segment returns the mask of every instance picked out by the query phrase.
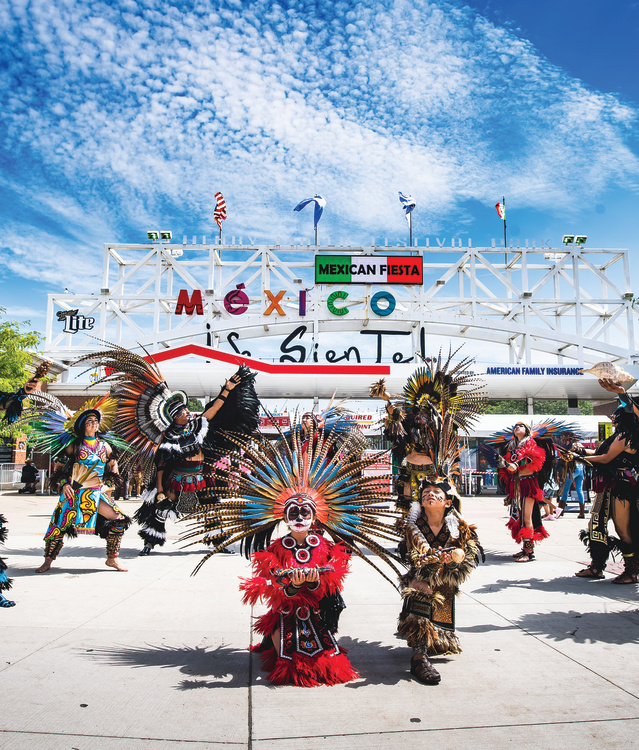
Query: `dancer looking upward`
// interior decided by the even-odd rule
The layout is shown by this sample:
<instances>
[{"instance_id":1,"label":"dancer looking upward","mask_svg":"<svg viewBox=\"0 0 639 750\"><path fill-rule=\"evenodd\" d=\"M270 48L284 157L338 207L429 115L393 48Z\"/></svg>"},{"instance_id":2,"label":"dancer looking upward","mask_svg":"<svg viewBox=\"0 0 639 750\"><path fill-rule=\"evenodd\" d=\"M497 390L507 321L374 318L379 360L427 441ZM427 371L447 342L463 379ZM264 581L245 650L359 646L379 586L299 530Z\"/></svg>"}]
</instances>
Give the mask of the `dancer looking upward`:
<instances>
[{"instance_id":1,"label":"dancer looking upward","mask_svg":"<svg viewBox=\"0 0 639 750\"><path fill-rule=\"evenodd\" d=\"M439 481L425 480L421 488L421 503L413 503L406 527L405 540L400 548L409 567L408 573L401 578L404 605L399 618L398 633L413 650L410 673L423 684L438 684L442 678L428 657L460 653L461 649L455 633L455 599L461 585L478 563L481 550L475 528L465 522L453 507L449 483L440 477Z\"/></svg>"},{"instance_id":2,"label":"dancer looking upward","mask_svg":"<svg viewBox=\"0 0 639 750\"><path fill-rule=\"evenodd\" d=\"M485 452L489 461L499 467L499 477L506 487L507 496L504 502L511 509L507 526L514 540L522 545L522 550L514 555L516 562L528 562L535 559L535 544L549 537L541 519L541 508L545 503L543 490L552 475L556 460L554 443L551 438L559 435L560 430L568 428L564 423L548 420L537 425L531 426L522 421L518 422L512 427L491 436L486 442Z\"/></svg>"},{"instance_id":3,"label":"dancer looking upward","mask_svg":"<svg viewBox=\"0 0 639 750\"><path fill-rule=\"evenodd\" d=\"M125 459L127 469L140 468L147 490L142 494L143 503L133 516L140 525L139 535L145 543L140 555L149 555L155 546L163 546L166 540L166 521L170 518L178 518L201 507L202 503L216 501L212 480L205 464L212 464L225 454L236 450L231 434L250 434L257 427L259 407L254 385L255 374L243 366L225 383L217 397L206 406L202 414L192 415L187 406L187 395L180 391L171 391L151 355L144 358L119 346L84 356L80 361L105 368L107 373L98 383L110 383L112 395L118 402L114 430L133 447Z\"/></svg>"},{"instance_id":4,"label":"dancer looking upward","mask_svg":"<svg viewBox=\"0 0 639 750\"><path fill-rule=\"evenodd\" d=\"M604 578L604 570L610 551L616 548L621 551L624 561L624 572L611 581L617 584L636 584L639 571L639 422L634 410L634 402L627 402L617 408L611 418L614 426L613 435L605 440L595 451L587 450L587 461L594 466L593 488L597 494L592 508L587 532L582 532L581 536L590 554L591 560L590 565L574 574L582 578ZM608 522L611 517L619 538L615 539L608 534Z\"/></svg>"}]
</instances>

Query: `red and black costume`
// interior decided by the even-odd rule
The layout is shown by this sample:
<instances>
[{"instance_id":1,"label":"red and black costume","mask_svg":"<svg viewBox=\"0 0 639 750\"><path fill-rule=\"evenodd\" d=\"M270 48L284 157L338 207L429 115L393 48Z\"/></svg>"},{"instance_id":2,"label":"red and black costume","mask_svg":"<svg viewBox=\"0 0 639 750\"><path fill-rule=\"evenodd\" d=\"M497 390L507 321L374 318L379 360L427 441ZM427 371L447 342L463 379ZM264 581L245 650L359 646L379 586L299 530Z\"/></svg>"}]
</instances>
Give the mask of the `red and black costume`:
<instances>
[{"instance_id":1,"label":"red and black costume","mask_svg":"<svg viewBox=\"0 0 639 750\"><path fill-rule=\"evenodd\" d=\"M384 476L367 476L364 471L378 461L380 454L361 457L361 436L354 431L342 437L337 429L323 432L317 441L304 440L294 417L289 437L273 442L259 434L235 439L242 452L242 468L231 463L215 465L215 477L223 482L219 502L189 517L192 529L182 539L205 539L214 547L195 568L233 542L240 542L243 552L252 559L254 575L240 583L245 603L253 605L263 600L269 611L258 618L254 627L265 639L252 650L260 652L271 682L309 687L323 684L334 685L354 679L358 675L336 641L337 621L342 605L340 593L349 565L349 554L359 555L389 580L373 560L385 561L397 575L396 557L374 538L397 543L400 539L392 527L398 516L385 505L389 497ZM271 543L272 534L282 520L291 532ZM331 450L339 440L339 454Z\"/></svg>"},{"instance_id":2,"label":"red and black costume","mask_svg":"<svg viewBox=\"0 0 639 750\"><path fill-rule=\"evenodd\" d=\"M240 587L244 592L243 603L253 605L260 601L267 603L270 610L256 620L254 630L264 636L270 636L279 629L279 657L275 645L262 653L263 668L269 671L268 678L273 684L291 684L308 687L324 684L332 685L347 682L359 676L336 641L332 623L323 602L331 599L340 591L349 567L349 551L341 544L332 544L319 535L311 532L300 546L290 534L271 543L266 550L254 553L252 557L255 576L242 581ZM326 568L315 585L304 583L298 588L290 583L290 574L281 576L281 571L313 567Z\"/></svg>"},{"instance_id":3,"label":"red and black costume","mask_svg":"<svg viewBox=\"0 0 639 750\"><path fill-rule=\"evenodd\" d=\"M541 518L540 506L544 503L543 489L539 483L538 474L544 466L547 456L546 451L536 441L533 437L528 436L522 439L519 443L514 439L508 443L504 456L506 463L515 464L517 468L516 472L511 472L504 468L500 469L499 476L506 486L507 496L510 506L510 518L507 525L511 532L513 539L518 543L526 541L538 542L548 537L548 533L544 527ZM525 498L532 498L535 502L532 515L533 528L529 528L523 525L522 521L523 509L523 502ZM521 476L524 471L534 473Z\"/></svg>"},{"instance_id":4,"label":"red and black costume","mask_svg":"<svg viewBox=\"0 0 639 750\"><path fill-rule=\"evenodd\" d=\"M603 578L603 574L610 552L621 551L624 561L624 575L636 579L639 573L639 421L633 411L633 401L625 393L620 399L623 404L614 411L615 432L596 449L595 455L605 455L617 439L624 440L626 446L631 452L624 450L606 463L593 463L593 487L596 497L592 507L588 528L580 533L580 537L586 546L591 558L590 567L576 575L583 577ZM616 502L629 504L629 529L632 542L628 543L608 534L608 523L613 514L613 508Z\"/></svg>"}]
</instances>

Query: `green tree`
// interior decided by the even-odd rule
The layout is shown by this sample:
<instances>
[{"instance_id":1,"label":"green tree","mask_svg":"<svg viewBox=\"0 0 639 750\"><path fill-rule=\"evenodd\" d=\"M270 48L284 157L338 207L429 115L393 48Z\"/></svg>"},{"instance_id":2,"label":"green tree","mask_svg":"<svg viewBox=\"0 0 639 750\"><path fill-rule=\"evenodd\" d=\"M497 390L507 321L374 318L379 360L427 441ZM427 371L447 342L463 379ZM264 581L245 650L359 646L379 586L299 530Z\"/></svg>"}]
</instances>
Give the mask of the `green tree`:
<instances>
[{"instance_id":1,"label":"green tree","mask_svg":"<svg viewBox=\"0 0 639 750\"><path fill-rule=\"evenodd\" d=\"M187 404L188 408L191 412L198 413L203 411L204 406L200 399L189 397Z\"/></svg>"},{"instance_id":2,"label":"green tree","mask_svg":"<svg viewBox=\"0 0 639 750\"><path fill-rule=\"evenodd\" d=\"M7 391L14 391L23 385L30 375L27 366L31 363L33 351L39 347L42 337L38 332L31 330L22 330L23 326L31 326L27 320L22 323L12 320L2 320L1 317L6 313L6 309L0 308L0 390Z\"/></svg>"},{"instance_id":3,"label":"green tree","mask_svg":"<svg viewBox=\"0 0 639 750\"><path fill-rule=\"evenodd\" d=\"M568 415L568 401L564 399L560 400L534 400L534 410L535 414L546 415ZM578 401L579 410L581 415L593 415L593 409L591 401Z\"/></svg>"},{"instance_id":4,"label":"green tree","mask_svg":"<svg viewBox=\"0 0 639 750\"><path fill-rule=\"evenodd\" d=\"M525 399L506 399L502 400L492 400L488 401L483 413L492 414L503 414L522 415L527 414L527 403ZM568 401L564 399L554 400L534 399L534 414L539 415L568 415ZM579 401L578 406L582 415L589 415L593 414L593 409L591 401Z\"/></svg>"},{"instance_id":5,"label":"green tree","mask_svg":"<svg viewBox=\"0 0 639 750\"><path fill-rule=\"evenodd\" d=\"M488 401L484 410L484 413L489 414L507 414L522 415L527 413L527 403L525 399L506 399L504 400L492 400Z\"/></svg>"}]
</instances>

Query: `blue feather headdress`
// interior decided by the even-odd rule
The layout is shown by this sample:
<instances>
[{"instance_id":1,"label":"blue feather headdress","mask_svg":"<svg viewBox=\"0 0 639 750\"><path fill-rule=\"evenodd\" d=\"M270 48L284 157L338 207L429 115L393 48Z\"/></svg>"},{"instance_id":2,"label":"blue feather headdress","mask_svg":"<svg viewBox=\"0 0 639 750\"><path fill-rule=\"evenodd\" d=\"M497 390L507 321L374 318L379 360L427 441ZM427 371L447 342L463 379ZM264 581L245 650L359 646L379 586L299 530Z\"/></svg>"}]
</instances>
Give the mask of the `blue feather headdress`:
<instances>
[{"instance_id":1,"label":"blue feather headdress","mask_svg":"<svg viewBox=\"0 0 639 750\"><path fill-rule=\"evenodd\" d=\"M214 554L232 543L241 542L245 555L268 545L275 528L284 519L286 502L294 496L304 495L316 508L315 524L322 528L336 541L340 541L386 576L364 553L362 547L372 552L398 572L392 560L398 560L373 537L397 543L401 540L392 524L400 515L383 504L390 499L389 475L364 476L364 471L378 461L381 453L361 457L361 436L355 431L345 437L341 431L318 430L317 440L312 434L305 439L294 418L289 438L273 443L261 435L257 437L227 435L241 451L241 458L224 459L214 466L214 474L223 488L214 490L221 501L187 517L191 527L181 538L212 543L214 547L197 566L194 573ZM332 449L339 438L339 448L336 453Z\"/></svg>"}]
</instances>

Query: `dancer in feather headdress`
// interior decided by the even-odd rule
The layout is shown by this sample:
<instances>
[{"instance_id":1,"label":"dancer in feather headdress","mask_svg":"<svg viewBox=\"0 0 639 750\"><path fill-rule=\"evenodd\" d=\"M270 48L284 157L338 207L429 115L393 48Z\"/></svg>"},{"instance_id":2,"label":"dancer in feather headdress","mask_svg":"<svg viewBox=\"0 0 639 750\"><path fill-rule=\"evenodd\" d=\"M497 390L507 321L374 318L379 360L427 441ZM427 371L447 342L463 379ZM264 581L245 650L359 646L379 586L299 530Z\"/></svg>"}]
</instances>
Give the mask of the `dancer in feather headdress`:
<instances>
[{"instance_id":1,"label":"dancer in feather headdress","mask_svg":"<svg viewBox=\"0 0 639 750\"><path fill-rule=\"evenodd\" d=\"M522 544L522 550L514 555L516 562L528 562L535 559L534 545L549 536L541 519L541 508L545 502L543 488L551 477L556 461L555 449L551 438L566 430L569 426L551 419L532 427L524 422L518 422L511 428L494 434L486 442L496 456L500 479L506 485L507 497L503 502L510 507L510 517L507 525L515 541Z\"/></svg>"},{"instance_id":2,"label":"dancer in feather headdress","mask_svg":"<svg viewBox=\"0 0 639 750\"><path fill-rule=\"evenodd\" d=\"M414 502L409 513L403 542L400 549L410 569L401 579L404 605L399 617L397 632L413 650L410 673L424 684L439 684L441 676L428 657L460 653L461 649L455 630L455 598L459 593L459 587L468 577L483 554L474 526L466 523L453 506L451 487L443 478L428 478L420 486L420 502Z\"/></svg>"},{"instance_id":3,"label":"dancer in feather headdress","mask_svg":"<svg viewBox=\"0 0 639 750\"><path fill-rule=\"evenodd\" d=\"M360 449L365 450L367 440L358 429L357 421L342 403L334 404L332 400L327 408L317 413L313 412L305 412L298 423L296 422L295 429L301 433L301 441L302 449L306 450L310 442L315 444L323 433L332 433L335 438L330 449L329 459L339 451L340 445L347 436L353 438L360 436ZM357 441L351 440L350 444L354 450ZM290 439L290 431L283 433L286 438Z\"/></svg>"},{"instance_id":4,"label":"dancer in feather headdress","mask_svg":"<svg viewBox=\"0 0 639 750\"><path fill-rule=\"evenodd\" d=\"M410 571L400 579L404 605L399 617L398 632L413 650L410 672L418 680L426 684L438 684L441 678L428 656L461 652L455 632L455 599L460 586L476 565L481 551L474 526L467 524L460 515L459 495L453 481L460 476L459 459L461 451L460 430L467 432L479 415L483 402L481 385L469 369L474 360L466 359L452 366L452 352L443 364L441 356L416 370L405 385L403 402L393 407L382 380L371 388L371 394L387 400L386 436L395 442L393 454L400 466L397 482L397 504L405 517L404 536L400 551Z\"/></svg>"},{"instance_id":5,"label":"dancer in feather headdress","mask_svg":"<svg viewBox=\"0 0 639 750\"><path fill-rule=\"evenodd\" d=\"M87 362L104 367L108 373L99 381L109 383L118 405L115 426L115 431L131 444L134 450L127 462L127 467L140 467L147 489L143 496L143 503L133 516L140 525L139 535L145 543L140 555L149 555L154 547L164 545L166 538L166 522L168 518L177 518L196 509L213 492L211 474L206 471L205 459L219 458L216 452L223 448L230 451L236 447L222 433L223 429L249 435L258 425L258 403L254 387L255 374L243 366L224 384L216 398L208 404L200 415L192 415L187 406L186 394L170 390L156 364L119 346L82 357L77 363Z\"/></svg>"},{"instance_id":6,"label":"dancer in feather headdress","mask_svg":"<svg viewBox=\"0 0 639 750\"><path fill-rule=\"evenodd\" d=\"M383 379L372 385L370 390L371 396L381 398L387 401L384 436L393 443L393 460L399 469L396 479L397 504L406 514L412 502L420 502L420 484L427 479L444 476L449 479L454 504L459 511L460 503L454 480L460 476L459 461L462 446L459 437L460 430L467 433L480 414L484 401L482 391L483 385L470 370L473 360L467 357L453 366L452 359L457 352L451 352L444 363L440 354L437 360L428 360L410 376L403 390L403 399L392 404Z\"/></svg>"},{"instance_id":7,"label":"dancer in feather headdress","mask_svg":"<svg viewBox=\"0 0 639 750\"><path fill-rule=\"evenodd\" d=\"M622 552L625 571L611 581L617 584L632 584L637 582L639 571L639 401L626 393L624 387L610 380L599 380L603 388L618 395L621 403L611 417L614 428L613 435L605 440L595 451L586 449L586 459L593 467L593 488L596 494L591 511L588 529L581 532L580 536L587 548L591 558L590 565L574 574L582 578L603 579L605 566L610 552L616 550ZM608 534L608 524L611 517L619 539Z\"/></svg>"},{"instance_id":8,"label":"dancer in feather headdress","mask_svg":"<svg viewBox=\"0 0 639 750\"><path fill-rule=\"evenodd\" d=\"M246 555L252 552L254 576L242 581L243 602L253 605L262 600L268 604L270 610L256 621L255 630L266 638L259 647L269 680L275 684L313 685L342 683L355 678L357 674L336 641L335 601L349 567L349 552L356 554L384 574L362 549L368 549L398 573L392 556L374 537L397 543L398 537L386 519L394 519L398 515L379 504L388 499L383 477L365 477L361 472L379 459L379 455L356 459L353 445L360 440L352 434L343 439L339 456L328 457L338 435L321 431L317 441L309 440L305 448L301 431L294 422L289 440L283 439L274 445L261 435L253 441L247 438L232 438L242 450L241 468L228 467L215 470L225 479L227 489L221 502L190 518L193 529L184 535L184 539L209 537L215 546L197 566L195 573L210 556L222 550L225 544L241 541ZM282 520L289 526L289 533L272 543L270 538ZM321 528L332 541L317 533Z\"/></svg>"},{"instance_id":9,"label":"dancer in feather headdress","mask_svg":"<svg viewBox=\"0 0 639 750\"><path fill-rule=\"evenodd\" d=\"M8 591L12 586L12 580L6 575L7 567L4 559L0 557L0 608L7 608L15 606L15 602L5 597L4 592ZM6 540L7 535L6 520L4 516L0 513L0 544L3 544Z\"/></svg>"},{"instance_id":10,"label":"dancer in feather headdress","mask_svg":"<svg viewBox=\"0 0 639 750\"><path fill-rule=\"evenodd\" d=\"M51 453L56 460L50 484L60 489L61 494L45 536L45 560L36 572L41 573L48 571L64 545L65 536L74 537L78 534L97 534L106 540L107 556L106 565L119 571L125 571L118 560L122 535L131 521L112 500L109 493L118 480L117 465L114 449L127 449L126 442L110 432L115 415L116 403L107 396L90 399L74 414L55 397L46 393L34 392L29 395L30 406L14 424L29 424L32 428L30 440L36 449L44 453Z\"/></svg>"}]
</instances>

